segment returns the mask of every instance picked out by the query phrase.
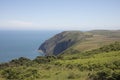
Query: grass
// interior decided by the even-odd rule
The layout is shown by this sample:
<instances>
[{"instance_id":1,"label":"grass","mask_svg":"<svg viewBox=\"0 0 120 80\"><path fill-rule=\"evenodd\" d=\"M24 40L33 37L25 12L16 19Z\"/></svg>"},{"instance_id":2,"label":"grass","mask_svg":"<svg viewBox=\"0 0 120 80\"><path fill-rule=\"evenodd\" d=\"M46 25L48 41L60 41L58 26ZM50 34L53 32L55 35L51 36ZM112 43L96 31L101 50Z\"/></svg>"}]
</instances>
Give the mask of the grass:
<instances>
[{"instance_id":1,"label":"grass","mask_svg":"<svg viewBox=\"0 0 120 80\"><path fill-rule=\"evenodd\" d=\"M113 80L119 80L120 72L120 51L118 47L119 47L119 44L116 48L116 46L114 46L115 50L110 48L113 48L113 46L111 47L110 45L108 48L104 47L103 48L108 49L112 49L107 52L103 51L104 52L98 51L102 49L98 49L97 53L94 52L94 50L89 53L90 52L79 52L75 54L63 55L59 58L53 57L38 57L34 60L33 61L25 58L21 58L13 60L10 62L5 64L1 64L0 67L0 80L103 80L103 78L105 78L104 80L108 80L114 78ZM114 51L111 51L112 50Z\"/></svg>"},{"instance_id":2,"label":"grass","mask_svg":"<svg viewBox=\"0 0 120 80\"><path fill-rule=\"evenodd\" d=\"M83 52L90 51L94 49L97 49L105 45L108 45L114 43L116 41L120 41L120 38L113 37L109 37L102 35L93 35L93 37L89 37L82 41L80 41L75 44L69 48L62 52L62 54L65 54L66 55L74 53L74 54L77 53Z\"/></svg>"},{"instance_id":3,"label":"grass","mask_svg":"<svg viewBox=\"0 0 120 80\"><path fill-rule=\"evenodd\" d=\"M77 44L73 46L73 49L80 51L84 51L89 50L96 49L105 45L107 45L116 41L119 41L120 39L118 38L111 38L101 35L94 35L94 36L90 38L85 38L87 39L82 42L78 43Z\"/></svg>"},{"instance_id":4,"label":"grass","mask_svg":"<svg viewBox=\"0 0 120 80\"><path fill-rule=\"evenodd\" d=\"M28 80L36 79L37 80L62 80L60 79L65 80L86 80L88 78L88 74L92 74L94 71L94 73L98 71L100 68L101 70L105 68L114 69L119 70L120 68L120 67L116 67L113 63L116 61L120 62L120 51L113 51L111 52L106 52L98 54L95 54L95 55L88 58L78 59L69 60L69 58L65 58L64 60L54 60L47 64L41 64L25 67L27 66L23 66L11 67L5 68L5 70L8 69L12 69L13 71L12 76L14 77L13 75L17 76L17 78L20 76L30 76L29 78L25 77L22 77ZM34 70L38 70L36 71L38 72L36 77L32 75L34 74L30 72ZM0 80L4 80L5 79L1 77ZM1 72L3 71L4 73L4 69L2 70L0 70ZM109 65L109 67L105 66L108 65ZM19 76L15 75L18 74ZM76 55L78 55L77 53ZM5 77L4 75L3 77Z\"/></svg>"}]
</instances>

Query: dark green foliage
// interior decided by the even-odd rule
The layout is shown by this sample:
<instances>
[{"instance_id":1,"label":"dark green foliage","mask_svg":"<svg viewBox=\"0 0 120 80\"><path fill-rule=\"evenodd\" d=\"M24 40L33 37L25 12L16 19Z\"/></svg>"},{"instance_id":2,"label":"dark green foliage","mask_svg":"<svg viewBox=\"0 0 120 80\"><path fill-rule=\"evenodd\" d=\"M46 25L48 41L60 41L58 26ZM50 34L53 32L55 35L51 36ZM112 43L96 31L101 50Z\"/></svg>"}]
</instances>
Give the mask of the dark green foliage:
<instances>
[{"instance_id":1,"label":"dark green foliage","mask_svg":"<svg viewBox=\"0 0 120 80\"><path fill-rule=\"evenodd\" d=\"M120 70L118 71L114 71L112 74L112 75L116 80L120 80Z\"/></svg>"},{"instance_id":2,"label":"dark green foliage","mask_svg":"<svg viewBox=\"0 0 120 80\"><path fill-rule=\"evenodd\" d=\"M95 73L96 74L89 75L89 78L92 80L120 80L120 71L119 70L117 71L113 71L109 69L110 70L106 69L105 70L101 70Z\"/></svg>"},{"instance_id":3,"label":"dark green foliage","mask_svg":"<svg viewBox=\"0 0 120 80\"><path fill-rule=\"evenodd\" d=\"M35 59L34 60L35 62L40 63L46 63L50 62L50 60L44 57L40 56L39 56Z\"/></svg>"},{"instance_id":4,"label":"dark green foliage","mask_svg":"<svg viewBox=\"0 0 120 80\"><path fill-rule=\"evenodd\" d=\"M116 42L114 43L109 45L105 45L105 46L98 48L100 49L96 49L89 51L88 51L82 54L85 56L93 55L99 53L105 52L116 51L120 51L120 42Z\"/></svg>"},{"instance_id":5,"label":"dark green foliage","mask_svg":"<svg viewBox=\"0 0 120 80\"><path fill-rule=\"evenodd\" d=\"M27 58L21 57L19 59L15 59L9 62L10 64L17 65L30 65L31 64L31 60Z\"/></svg>"},{"instance_id":6,"label":"dark green foliage","mask_svg":"<svg viewBox=\"0 0 120 80\"><path fill-rule=\"evenodd\" d=\"M66 68L71 69L75 68L74 67L74 65L68 64L67 63Z\"/></svg>"},{"instance_id":7,"label":"dark green foliage","mask_svg":"<svg viewBox=\"0 0 120 80\"><path fill-rule=\"evenodd\" d=\"M39 74L37 69L32 68L28 69L30 68L27 69L27 67L24 71L24 68L20 67L22 68L8 68L4 70L3 70L2 74L6 79L11 80L24 80L25 79L30 80L34 79L39 78L40 74Z\"/></svg>"},{"instance_id":8,"label":"dark green foliage","mask_svg":"<svg viewBox=\"0 0 120 80\"><path fill-rule=\"evenodd\" d=\"M70 79L75 79L80 78L80 75L76 73L71 72L71 74L70 72L67 78Z\"/></svg>"},{"instance_id":9,"label":"dark green foliage","mask_svg":"<svg viewBox=\"0 0 120 80\"><path fill-rule=\"evenodd\" d=\"M35 64L32 60L29 59L24 57L20 57L19 59L14 59L12 60L8 63L6 63L0 64L0 68L10 67L21 66L31 66Z\"/></svg>"},{"instance_id":10,"label":"dark green foliage","mask_svg":"<svg viewBox=\"0 0 120 80\"><path fill-rule=\"evenodd\" d=\"M58 58L55 56L47 56L45 57L39 56L32 61L34 61L38 63L48 63Z\"/></svg>"},{"instance_id":11,"label":"dark green foliage","mask_svg":"<svg viewBox=\"0 0 120 80\"><path fill-rule=\"evenodd\" d=\"M101 47L100 49L99 47L100 51L108 52L111 51L119 51L120 49L120 42L115 42L115 43Z\"/></svg>"},{"instance_id":12,"label":"dark green foliage","mask_svg":"<svg viewBox=\"0 0 120 80\"><path fill-rule=\"evenodd\" d=\"M1 76L3 78L5 78L5 80L43 80L59 80L57 79L63 77L63 80L71 79L74 80L85 80L86 78L89 80L120 80L120 53L120 44L119 42L115 42L115 43L105 46L101 47L101 48L90 51L77 53L77 52L72 54L55 56L45 56L43 57L39 56L33 60L32 60L22 57L18 59L15 59L7 63L0 64L0 80L1 80ZM84 76L80 76L83 74L84 74ZM86 74L84 73L87 72Z\"/></svg>"},{"instance_id":13,"label":"dark green foliage","mask_svg":"<svg viewBox=\"0 0 120 80\"><path fill-rule=\"evenodd\" d=\"M63 65L59 62L55 62L55 64L53 65L59 66Z\"/></svg>"}]
</instances>

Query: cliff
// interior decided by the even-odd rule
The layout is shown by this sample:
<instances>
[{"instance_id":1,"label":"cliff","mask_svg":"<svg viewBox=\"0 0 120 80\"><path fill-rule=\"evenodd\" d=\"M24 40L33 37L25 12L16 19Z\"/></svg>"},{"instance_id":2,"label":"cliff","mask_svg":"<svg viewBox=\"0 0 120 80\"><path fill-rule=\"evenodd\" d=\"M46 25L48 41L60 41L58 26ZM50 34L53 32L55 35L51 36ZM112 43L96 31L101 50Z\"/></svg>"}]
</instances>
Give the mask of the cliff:
<instances>
[{"instance_id":1,"label":"cliff","mask_svg":"<svg viewBox=\"0 0 120 80\"><path fill-rule=\"evenodd\" d=\"M45 53L47 55L56 55L62 52L73 45L79 41L83 41L84 40L86 36L83 32L77 31L66 31L62 32L45 41L39 48L39 50L43 51L43 53Z\"/></svg>"},{"instance_id":2,"label":"cliff","mask_svg":"<svg viewBox=\"0 0 120 80\"><path fill-rule=\"evenodd\" d=\"M47 40L43 43L41 45L38 50L44 52L42 53L46 53L44 54L48 56L51 55L57 55L61 53L67 53L65 54L69 53L76 51L76 52L79 51L77 52L81 51L85 51L93 49L98 48L104 45L109 44L115 41L120 41L120 37L119 35L120 31L119 30L117 31L101 30L95 30L91 31L84 32L78 31L65 31L58 34L57 34L51 38Z\"/></svg>"}]
</instances>

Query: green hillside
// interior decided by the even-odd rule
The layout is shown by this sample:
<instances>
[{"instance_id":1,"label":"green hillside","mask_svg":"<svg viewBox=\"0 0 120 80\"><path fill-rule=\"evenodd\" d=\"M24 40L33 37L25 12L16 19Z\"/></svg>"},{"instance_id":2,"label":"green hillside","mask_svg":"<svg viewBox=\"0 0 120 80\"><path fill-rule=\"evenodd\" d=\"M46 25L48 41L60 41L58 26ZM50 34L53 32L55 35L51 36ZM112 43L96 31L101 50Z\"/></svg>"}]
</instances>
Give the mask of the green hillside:
<instances>
[{"instance_id":1,"label":"green hillside","mask_svg":"<svg viewBox=\"0 0 120 80\"><path fill-rule=\"evenodd\" d=\"M77 42L80 41L82 41L86 38L84 37L88 37L82 32L78 31L66 31L62 32L45 41L39 48L39 51L43 51L46 55L57 55L68 48L72 46Z\"/></svg>"},{"instance_id":2,"label":"green hillside","mask_svg":"<svg viewBox=\"0 0 120 80\"><path fill-rule=\"evenodd\" d=\"M120 78L120 43L118 42L116 42L109 45L106 45L97 49L92 50L83 52L72 51L70 54L65 54L65 53L58 56L48 56L44 57L38 56L36 59L32 60L25 58L22 57L18 59L15 59L7 63L0 64L0 80L119 80Z\"/></svg>"},{"instance_id":3,"label":"green hillside","mask_svg":"<svg viewBox=\"0 0 120 80\"><path fill-rule=\"evenodd\" d=\"M120 37L120 30L91 30L93 31L88 31L93 34L94 34L107 36L113 38L113 37L116 38Z\"/></svg>"},{"instance_id":4,"label":"green hillside","mask_svg":"<svg viewBox=\"0 0 120 80\"><path fill-rule=\"evenodd\" d=\"M51 55L58 55L62 53L71 53L72 51L81 52L88 51L94 49L96 49L108 44L112 43L116 41L120 41L120 30L111 30L113 31L107 30L95 30L91 31L82 32L78 31L65 31L58 34L49 39L44 42L43 43L39 48L39 51L43 51L44 54L45 52L45 54L50 56Z\"/></svg>"}]
</instances>

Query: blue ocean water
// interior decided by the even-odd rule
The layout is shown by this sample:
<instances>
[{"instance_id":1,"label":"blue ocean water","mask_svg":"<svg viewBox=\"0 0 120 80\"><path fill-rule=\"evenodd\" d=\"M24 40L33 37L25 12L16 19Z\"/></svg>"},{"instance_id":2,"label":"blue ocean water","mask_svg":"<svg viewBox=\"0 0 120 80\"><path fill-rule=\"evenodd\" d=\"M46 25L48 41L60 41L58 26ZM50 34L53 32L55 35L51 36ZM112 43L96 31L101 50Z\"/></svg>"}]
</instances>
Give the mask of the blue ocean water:
<instances>
[{"instance_id":1,"label":"blue ocean water","mask_svg":"<svg viewBox=\"0 0 120 80\"><path fill-rule=\"evenodd\" d=\"M26 57L32 59L33 59L37 56L41 56L43 54L38 53L37 49L38 49L41 44L42 43L46 40L48 39L57 33L61 32L59 31L0 31L0 63L3 62L7 62L13 59L21 57Z\"/></svg>"}]
</instances>

